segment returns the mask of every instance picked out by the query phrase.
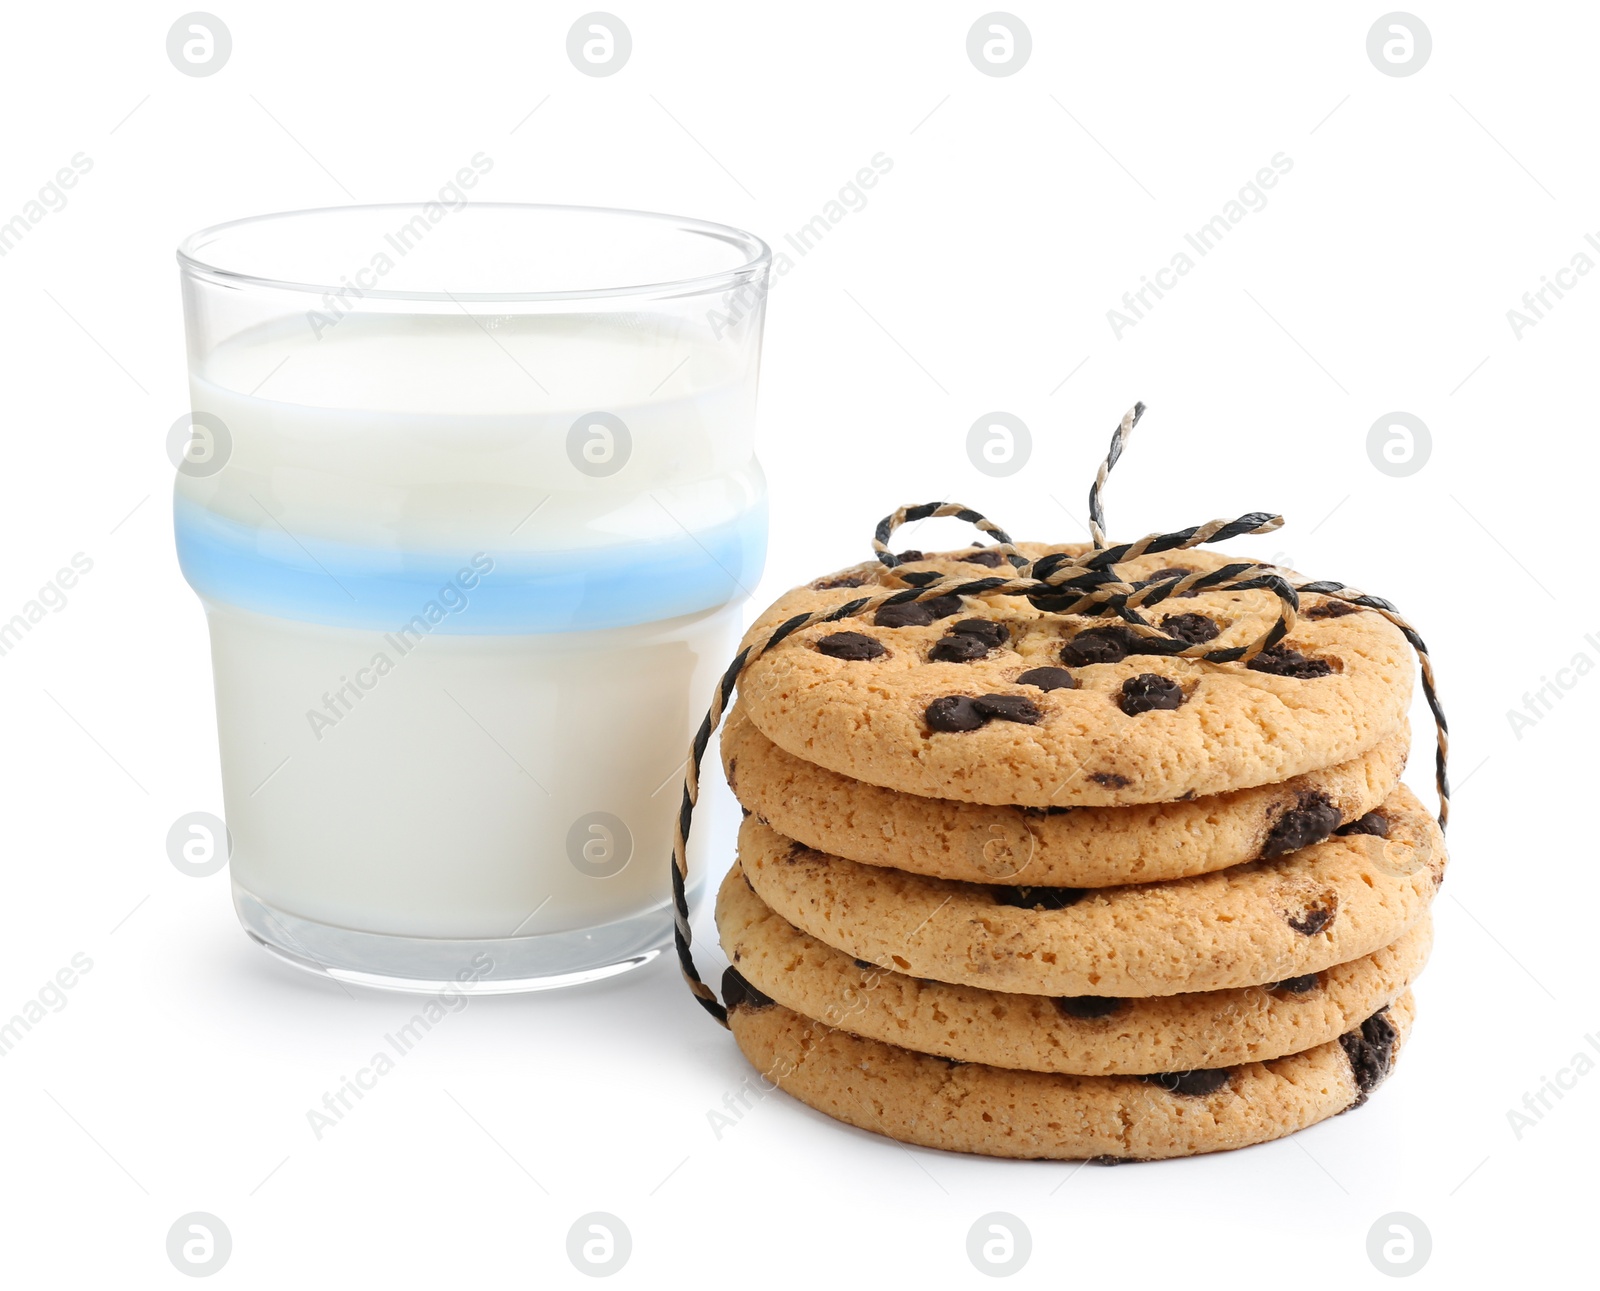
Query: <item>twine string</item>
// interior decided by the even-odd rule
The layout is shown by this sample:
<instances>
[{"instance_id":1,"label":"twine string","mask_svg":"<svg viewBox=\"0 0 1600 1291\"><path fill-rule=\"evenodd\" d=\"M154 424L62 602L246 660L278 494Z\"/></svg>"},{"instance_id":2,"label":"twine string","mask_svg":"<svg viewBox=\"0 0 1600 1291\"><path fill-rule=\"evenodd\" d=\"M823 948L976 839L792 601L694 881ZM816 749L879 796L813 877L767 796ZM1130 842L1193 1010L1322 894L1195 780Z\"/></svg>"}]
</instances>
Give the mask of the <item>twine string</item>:
<instances>
[{"instance_id":1,"label":"twine string","mask_svg":"<svg viewBox=\"0 0 1600 1291\"><path fill-rule=\"evenodd\" d=\"M1119 460L1128 439L1145 411L1145 404L1140 400L1126 413L1114 432L1108 451L1099 468L1089 493L1089 524L1092 544L1097 549L1106 547L1105 518L1103 508L1103 495L1109 475Z\"/></svg>"},{"instance_id":2,"label":"twine string","mask_svg":"<svg viewBox=\"0 0 1600 1291\"><path fill-rule=\"evenodd\" d=\"M801 628L872 613L884 607L950 596L1023 596L1050 614L1118 618L1134 634L1172 644L1174 640L1147 621L1145 611L1173 597L1196 591L1268 590L1279 599L1279 614L1273 623L1247 645L1209 650L1203 642L1161 651L1164 656L1217 664L1248 662L1284 639L1298 620L1300 592L1308 592L1380 614L1397 627L1418 656L1424 694L1437 728L1436 779L1441 829L1449 819L1448 729L1426 643L1392 603L1337 581L1293 578L1277 567L1247 560L1159 581L1123 580L1117 565L1143 555L1179 551L1240 536L1273 533L1285 523L1280 515L1258 511L1113 545L1105 538L1103 496L1107 480L1145 407L1137 402L1119 422L1090 492L1091 549L1080 554L1052 553L1032 561L1020 552L1006 532L982 514L958 503L933 502L901 507L878 523L871 544L878 561L890 571L903 562L889 550L889 540L903 524L939 517L956 517L996 540L992 550L1009 562L1013 572L972 579L950 574L921 586L890 587L864 594L830 610L798 613L778 625L762 640L743 647L717 681L706 715L692 740L673 840L672 886L675 946L684 979L705 1010L725 1027L728 1013L713 989L701 979L694 961L687 895L688 870L687 847L705 754L745 670Z\"/></svg>"}]
</instances>

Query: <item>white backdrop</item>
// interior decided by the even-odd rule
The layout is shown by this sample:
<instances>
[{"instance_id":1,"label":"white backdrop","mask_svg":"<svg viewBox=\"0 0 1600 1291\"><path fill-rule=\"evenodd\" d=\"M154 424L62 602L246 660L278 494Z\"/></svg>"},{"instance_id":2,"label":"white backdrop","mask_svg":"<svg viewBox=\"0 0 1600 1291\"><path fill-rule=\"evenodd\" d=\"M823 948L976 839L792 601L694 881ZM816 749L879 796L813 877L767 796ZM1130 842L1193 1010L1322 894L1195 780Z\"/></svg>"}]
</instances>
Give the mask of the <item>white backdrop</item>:
<instances>
[{"instance_id":1,"label":"white backdrop","mask_svg":"<svg viewBox=\"0 0 1600 1291\"><path fill-rule=\"evenodd\" d=\"M8 1286L174 1286L166 1234L182 1214L207 1211L232 1235L217 1285L588 1284L566 1256L567 1230L587 1211L615 1215L632 1236L617 1286L691 1277L798 1287L825 1280L984 1284L964 1252L973 1221L998 1210L1026 1224L1033 1249L1015 1284L1379 1284L1366 1244L1378 1217L1406 1211L1432 1234L1418 1286L1588 1262L1600 1094L1600 1014L1589 970L1597 911L1590 722L1600 711L1600 625L1593 595L1594 364L1600 256L1592 6L1443 4L1418 10L1432 45L1368 58L1379 5L1019 4L1032 46L1023 66L978 68L966 52L980 4L617 4L632 54L613 76L581 75L565 51L580 5L218 3L232 52L214 75L182 75L165 53L175 5L13 6L0 47L0 217L5 468L0 474L0 619L23 610L64 567L90 565L0 660L8 899L0 916L0 1019L29 1008L41 1019L0 1057L0 1263ZM203 614L174 565L163 436L187 401L174 245L195 227L264 210L423 198L480 150L495 162L475 197L661 209L748 227L776 247L838 200L838 219L770 294L759 448L773 486L773 545L761 598L863 555L872 523L899 502L958 497L1036 540L1083 537L1083 494L1114 422L1137 397L1150 406L1108 500L1113 537L1267 508L1290 517L1283 532L1236 547L1394 598L1431 641L1455 732L1453 854L1414 1038L1394 1079L1366 1108L1289 1140L1225 1156L1115 1169L976 1160L902 1148L770 1095L717 1136L707 1120L748 1069L663 960L616 982L562 994L473 1001L318 1141L305 1118L414 1007L405 997L346 991L273 965L236 927L224 874L194 880L169 865L163 839L177 816L221 807ZM999 479L968 460L968 428L995 410L1021 418L1033 440L1026 466ZM1425 425L1403 476L1369 458L1369 430L1404 456L1394 412ZM891 164L864 201L841 189L879 154ZM1431 794L1422 712L1410 780ZM1185 240L1221 216L1205 256Z\"/></svg>"}]
</instances>

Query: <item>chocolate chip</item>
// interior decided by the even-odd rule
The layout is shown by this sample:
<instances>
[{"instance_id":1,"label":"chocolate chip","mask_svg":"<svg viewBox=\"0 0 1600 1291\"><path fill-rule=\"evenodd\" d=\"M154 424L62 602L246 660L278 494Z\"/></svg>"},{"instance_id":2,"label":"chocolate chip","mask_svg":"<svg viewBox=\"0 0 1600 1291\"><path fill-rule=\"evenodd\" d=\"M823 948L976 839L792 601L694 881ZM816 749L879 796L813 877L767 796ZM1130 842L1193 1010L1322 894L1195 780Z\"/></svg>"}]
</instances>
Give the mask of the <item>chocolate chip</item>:
<instances>
[{"instance_id":1,"label":"chocolate chip","mask_svg":"<svg viewBox=\"0 0 1600 1291\"><path fill-rule=\"evenodd\" d=\"M818 580L812 584L814 589L823 590L861 587L870 581L869 576L862 574L856 574Z\"/></svg>"},{"instance_id":2,"label":"chocolate chip","mask_svg":"<svg viewBox=\"0 0 1600 1291\"><path fill-rule=\"evenodd\" d=\"M1308 619L1317 620L1337 618L1359 612L1363 608L1343 601L1331 600L1310 607L1304 613Z\"/></svg>"},{"instance_id":3,"label":"chocolate chip","mask_svg":"<svg viewBox=\"0 0 1600 1291\"><path fill-rule=\"evenodd\" d=\"M878 966L872 962L855 957L853 961L857 967L863 970L875 970Z\"/></svg>"},{"instance_id":4,"label":"chocolate chip","mask_svg":"<svg viewBox=\"0 0 1600 1291\"><path fill-rule=\"evenodd\" d=\"M921 550L909 549L898 554L895 558L898 563L918 562L927 558Z\"/></svg>"},{"instance_id":5,"label":"chocolate chip","mask_svg":"<svg viewBox=\"0 0 1600 1291\"><path fill-rule=\"evenodd\" d=\"M863 661L879 658L887 653L886 648L873 637L857 632L839 632L820 638L816 643L816 649L824 655L846 661Z\"/></svg>"},{"instance_id":6,"label":"chocolate chip","mask_svg":"<svg viewBox=\"0 0 1600 1291\"><path fill-rule=\"evenodd\" d=\"M1329 894L1316 903L1310 906L1298 917L1285 917L1290 927L1303 935L1311 936L1321 932L1334 920L1337 908L1336 898Z\"/></svg>"},{"instance_id":7,"label":"chocolate chip","mask_svg":"<svg viewBox=\"0 0 1600 1291\"><path fill-rule=\"evenodd\" d=\"M1370 1094L1387 1076L1391 1070L1395 1043L1399 1033L1389 1018L1385 1008L1368 1018L1359 1028L1339 1037L1340 1044L1350 1063L1358 1094L1351 1106L1356 1107L1364 1103Z\"/></svg>"},{"instance_id":8,"label":"chocolate chip","mask_svg":"<svg viewBox=\"0 0 1600 1291\"><path fill-rule=\"evenodd\" d=\"M1047 591L1026 593L1027 599L1035 608L1046 613L1059 614L1068 612L1070 607L1077 605L1082 598L1082 592L1075 590L1068 591Z\"/></svg>"},{"instance_id":9,"label":"chocolate chip","mask_svg":"<svg viewBox=\"0 0 1600 1291\"><path fill-rule=\"evenodd\" d=\"M1200 613L1183 613L1164 617L1161 626L1168 635L1192 645L1211 641L1219 635L1220 629L1214 620Z\"/></svg>"},{"instance_id":10,"label":"chocolate chip","mask_svg":"<svg viewBox=\"0 0 1600 1291\"><path fill-rule=\"evenodd\" d=\"M1099 1019L1111 1016L1121 1009L1124 1001L1115 997L1079 996L1075 997L1055 997L1053 1002L1057 1010L1065 1016L1073 1019L1088 1020Z\"/></svg>"},{"instance_id":11,"label":"chocolate chip","mask_svg":"<svg viewBox=\"0 0 1600 1291\"><path fill-rule=\"evenodd\" d=\"M1040 710L1025 696L987 695L974 698L956 695L938 698L925 709L925 719L932 731L963 732L977 729L991 719L995 719L1027 724L1036 724L1043 718Z\"/></svg>"},{"instance_id":12,"label":"chocolate chip","mask_svg":"<svg viewBox=\"0 0 1600 1291\"><path fill-rule=\"evenodd\" d=\"M1269 831L1260 853L1260 859L1268 859L1286 854L1322 841L1331 835L1341 820L1341 812L1328 796L1319 792L1305 792L1300 794L1296 805L1283 813Z\"/></svg>"},{"instance_id":13,"label":"chocolate chip","mask_svg":"<svg viewBox=\"0 0 1600 1291\"><path fill-rule=\"evenodd\" d=\"M1104 787L1115 789L1127 787L1131 782L1128 778L1114 773L1100 772L1102 773L1092 773L1089 778Z\"/></svg>"},{"instance_id":14,"label":"chocolate chip","mask_svg":"<svg viewBox=\"0 0 1600 1291\"><path fill-rule=\"evenodd\" d=\"M1152 636L1141 636L1125 625L1118 624L1085 629L1067 641L1060 650L1060 661L1070 666L1118 662L1131 655L1174 655L1184 647L1178 640Z\"/></svg>"},{"instance_id":15,"label":"chocolate chip","mask_svg":"<svg viewBox=\"0 0 1600 1291\"><path fill-rule=\"evenodd\" d=\"M721 984L723 1000L729 1013L739 1008L758 1010L773 1006L775 1001L755 988L738 970L730 966L724 973Z\"/></svg>"},{"instance_id":16,"label":"chocolate chip","mask_svg":"<svg viewBox=\"0 0 1600 1291\"><path fill-rule=\"evenodd\" d=\"M1188 1071L1150 1074L1140 1077L1145 1082L1159 1085L1168 1092L1188 1096L1206 1096L1223 1088L1229 1083L1230 1069L1198 1069Z\"/></svg>"},{"instance_id":17,"label":"chocolate chip","mask_svg":"<svg viewBox=\"0 0 1600 1291\"><path fill-rule=\"evenodd\" d=\"M1119 662L1134 652L1134 637L1123 627L1100 627L1083 630L1067 641L1060 650L1060 661L1069 666L1086 666L1094 664Z\"/></svg>"},{"instance_id":18,"label":"chocolate chip","mask_svg":"<svg viewBox=\"0 0 1600 1291\"><path fill-rule=\"evenodd\" d=\"M959 612L962 608L959 596L947 595L918 602L914 601L884 605L876 612L874 623L879 626L894 628L909 626L926 626L937 620Z\"/></svg>"},{"instance_id":19,"label":"chocolate chip","mask_svg":"<svg viewBox=\"0 0 1600 1291\"><path fill-rule=\"evenodd\" d=\"M1147 673L1128 678L1122 684L1118 705L1126 715L1135 716L1151 711L1176 709L1184 702L1182 687L1173 679L1156 674Z\"/></svg>"},{"instance_id":20,"label":"chocolate chip","mask_svg":"<svg viewBox=\"0 0 1600 1291\"><path fill-rule=\"evenodd\" d=\"M925 603L913 602L882 605L876 612L874 618L875 625L888 628L897 628L911 626L925 626L934 622L934 614Z\"/></svg>"},{"instance_id":21,"label":"chocolate chip","mask_svg":"<svg viewBox=\"0 0 1600 1291\"><path fill-rule=\"evenodd\" d=\"M1056 911L1068 908L1083 899L1088 893L1088 889L1061 887L1018 887L996 886L990 889L996 903L1026 909Z\"/></svg>"},{"instance_id":22,"label":"chocolate chip","mask_svg":"<svg viewBox=\"0 0 1600 1291\"><path fill-rule=\"evenodd\" d=\"M1047 692L1059 689L1076 689L1077 682L1071 673L1063 668L1044 666L1027 670L1016 678L1016 683L1035 687Z\"/></svg>"},{"instance_id":23,"label":"chocolate chip","mask_svg":"<svg viewBox=\"0 0 1600 1291\"><path fill-rule=\"evenodd\" d=\"M1031 699L1023 696L1003 695L985 695L976 698L973 702L977 709L986 717L1029 725L1038 724L1042 718L1042 713Z\"/></svg>"},{"instance_id":24,"label":"chocolate chip","mask_svg":"<svg viewBox=\"0 0 1600 1291\"><path fill-rule=\"evenodd\" d=\"M1282 645L1277 645L1264 650L1246 665L1249 669L1268 674L1304 680L1314 679L1329 675L1332 671L1331 665L1325 660L1307 657L1292 648Z\"/></svg>"},{"instance_id":25,"label":"chocolate chip","mask_svg":"<svg viewBox=\"0 0 1600 1291\"><path fill-rule=\"evenodd\" d=\"M1004 558L1000 552L985 550L981 550L973 552L964 552L959 555L958 559L965 563L970 563L991 568L996 568L1002 565Z\"/></svg>"},{"instance_id":26,"label":"chocolate chip","mask_svg":"<svg viewBox=\"0 0 1600 1291\"><path fill-rule=\"evenodd\" d=\"M1359 835L1368 835L1387 838L1390 830L1390 821L1382 811L1374 810L1347 824L1336 830L1337 834L1342 836Z\"/></svg>"},{"instance_id":27,"label":"chocolate chip","mask_svg":"<svg viewBox=\"0 0 1600 1291\"><path fill-rule=\"evenodd\" d=\"M953 633L937 641L930 650L928 657L930 662L947 662L964 663L987 657L991 647L988 643L976 636Z\"/></svg>"},{"instance_id":28,"label":"chocolate chip","mask_svg":"<svg viewBox=\"0 0 1600 1291\"><path fill-rule=\"evenodd\" d=\"M977 638L992 647L997 647L1010 643L1010 632L1005 624L998 621L975 618L968 618L957 621L951 628L950 632Z\"/></svg>"},{"instance_id":29,"label":"chocolate chip","mask_svg":"<svg viewBox=\"0 0 1600 1291\"><path fill-rule=\"evenodd\" d=\"M1311 973L1278 982L1270 986L1268 990L1300 994L1308 993L1317 987L1320 981L1320 975L1316 973Z\"/></svg>"},{"instance_id":30,"label":"chocolate chip","mask_svg":"<svg viewBox=\"0 0 1600 1291\"><path fill-rule=\"evenodd\" d=\"M978 729L987 722L988 716L978 710L971 697L955 695L942 697L929 704L925 711L925 720L930 729L936 732L964 732Z\"/></svg>"},{"instance_id":31,"label":"chocolate chip","mask_svg":"<svg viewBox=\"0 0 1600 1291\"><path fill-rule=\"evenodd\" d=\"M911 586L921 588L939 580L944 576L937 571L918 571L901 575L904 582Z\"/></svg>"}]
</instances>

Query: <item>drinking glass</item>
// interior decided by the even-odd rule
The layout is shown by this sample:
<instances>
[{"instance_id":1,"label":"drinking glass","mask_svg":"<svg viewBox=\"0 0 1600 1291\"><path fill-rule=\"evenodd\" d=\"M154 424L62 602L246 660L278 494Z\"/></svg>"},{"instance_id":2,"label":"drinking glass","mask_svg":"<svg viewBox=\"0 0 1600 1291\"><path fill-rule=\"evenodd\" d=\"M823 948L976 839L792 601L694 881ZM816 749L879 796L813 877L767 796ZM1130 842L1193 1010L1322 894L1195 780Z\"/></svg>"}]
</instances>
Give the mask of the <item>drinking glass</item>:
<instances>
[{"instance_id":1,"label":"drinking glass","mask_svg":"<svg viewBox=\"0 0 1600 1291\"><path fill-rule=\"evenodd\" d=\"M298 211L225 223L194 234L179 247L193 413L174 427L174 526L181 570L203 604L209 628L232 889L245 931L274 955L323 974L398 989L522 990L590 980L648 962L671 938L668 860L687 742L738 637L742 603L761 575L766 541L765 483L752 444L769 253L759 238L717 224L653 214L573 207L445 202Z\"/></svg>"}]
</instances>

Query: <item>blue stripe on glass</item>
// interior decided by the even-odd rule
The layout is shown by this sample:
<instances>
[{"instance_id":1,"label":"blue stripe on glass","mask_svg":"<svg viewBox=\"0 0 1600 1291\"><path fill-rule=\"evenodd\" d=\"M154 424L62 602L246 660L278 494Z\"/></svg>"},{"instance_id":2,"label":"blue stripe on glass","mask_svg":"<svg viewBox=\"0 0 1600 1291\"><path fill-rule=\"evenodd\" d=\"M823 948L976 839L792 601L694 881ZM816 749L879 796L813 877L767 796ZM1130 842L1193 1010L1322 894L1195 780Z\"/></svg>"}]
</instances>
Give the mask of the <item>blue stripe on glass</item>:
<instances>
[{"instance_id":1,"label":"blue stripe on glass","mask_svg":"<svg viewBox=\"0 0 1600 1291\"><path fill-rule=\"evenodd\" d=\"M203 597L267 615L350 628L394 630L420 614L435 632L477 635L572 632L627 626L699 612L742 598L759 581L765 561L767 520L764 501L730 522L689 535L558 553L460 552L404 552L316 538L293 538L282 531L256 528L227 519L181 497L174 497L174 523L180 568L190 585Z\"/></svg>"}]
</instances>

